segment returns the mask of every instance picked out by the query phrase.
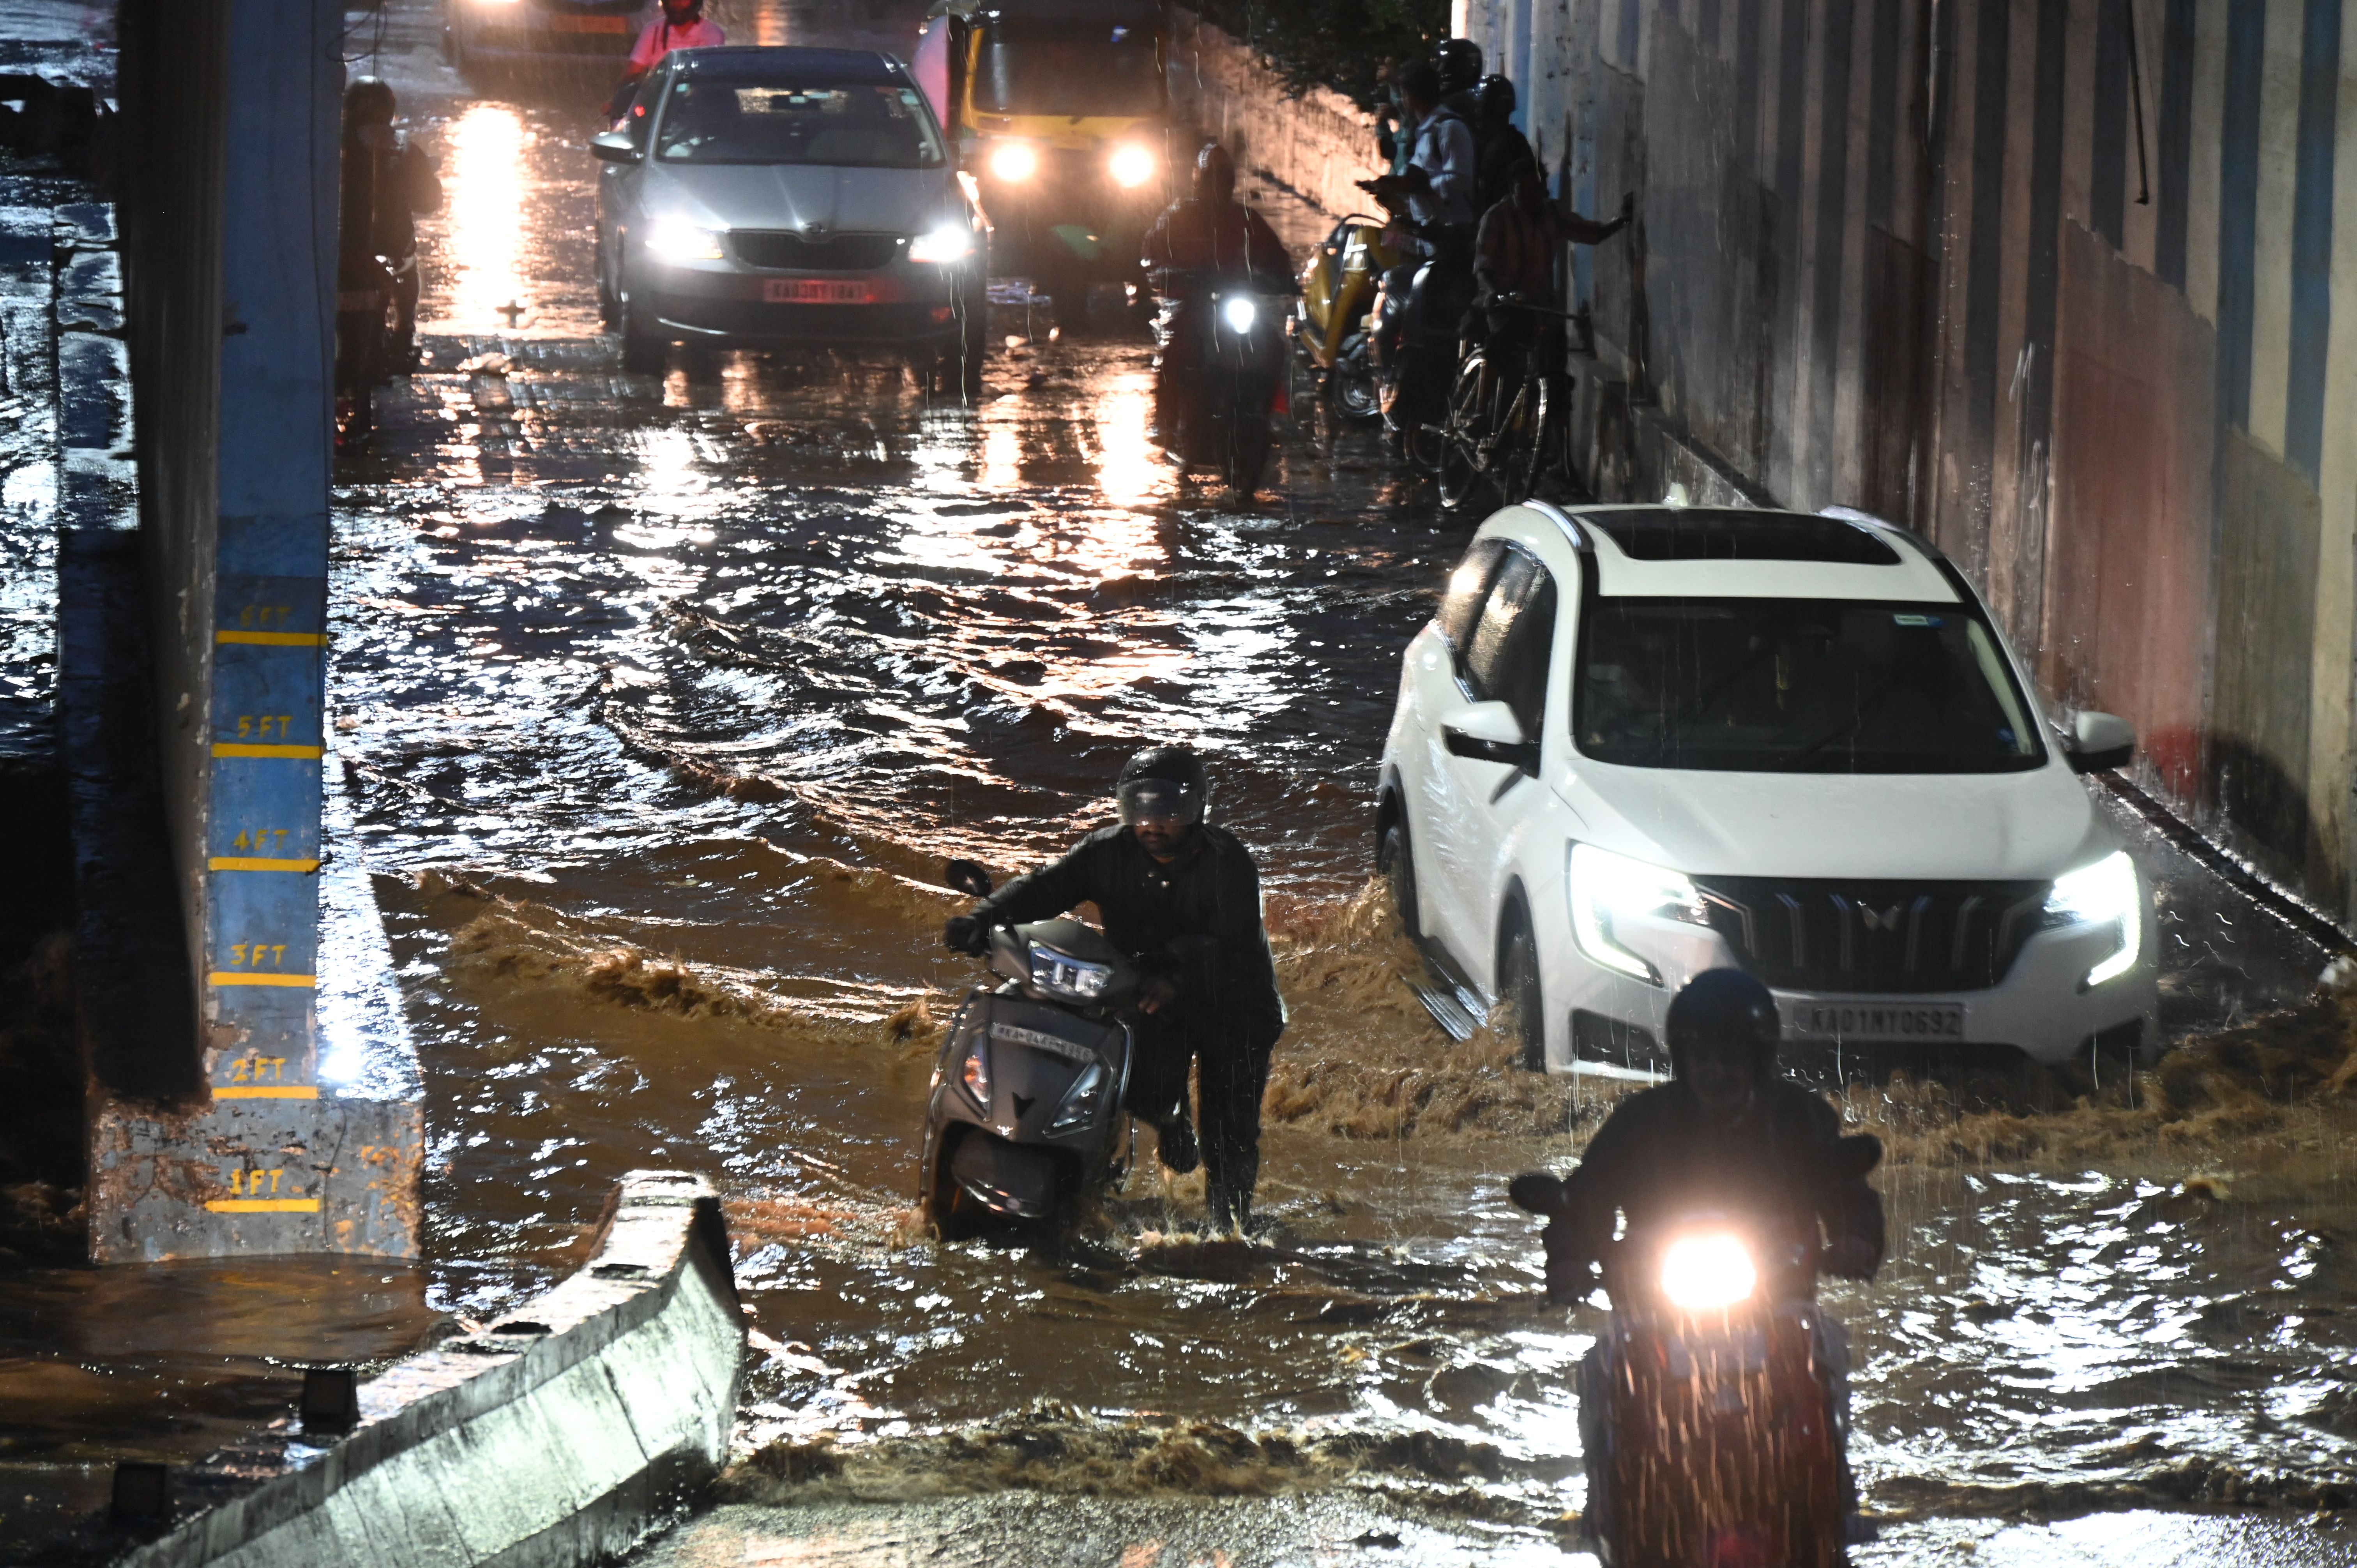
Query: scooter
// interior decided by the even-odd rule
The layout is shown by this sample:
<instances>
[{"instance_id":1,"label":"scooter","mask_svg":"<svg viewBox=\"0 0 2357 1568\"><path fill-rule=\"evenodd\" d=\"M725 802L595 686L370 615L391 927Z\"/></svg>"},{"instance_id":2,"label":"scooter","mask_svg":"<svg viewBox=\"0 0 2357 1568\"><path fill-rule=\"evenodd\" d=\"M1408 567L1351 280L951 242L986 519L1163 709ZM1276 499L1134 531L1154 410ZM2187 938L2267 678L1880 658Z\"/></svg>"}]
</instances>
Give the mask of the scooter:
<instances>
[{"instance_id":1,"label":"scooter","mask_svg":"<svg viewBox=\"0 0 2357 1568\"><path fill-rule=\"evenodd\" d=\"M1090 1197L1120 1185L1133 1153L1131 1120L1125 1106L1134 1041L1119 1011L1134 1002L1144 977L1102 933L1082 921L1061 918L991 929L986 962L1000 983L970 991L948 1030L932 1074L920 1173L920 1208L944 1240L960 1239L996 1226L1026 1226L1052 1230L1071 1223ZM990 895L991 878L978 863L950 861L947 882L978 898Z\"/></svg>"},{"instance_id":2,"label":"scooter","mask_svg":"<svg viewBox=\"0 0 2357 1568\"><path fill-rule=\"evenodd\" d=\"M1371 421L1381 413L1381 397L1369 325L1383 275L1403 259L1385 241L1387 220L1357 213L1343 220L1311 254L1299 277L1301 294L1294 321L1294 342L1317 369L1319 392L1345 420Z\"/></svg>"},{"instance_id":3,"label":"scooter","mask_svg":"<svg viewBox=\"0 0 2357 1568\"><path fill-rule=\"evenodd\" d=\"M1633 1231L1611 1245L1603 1277L1614 1311L1579 1372L1580 1423L1590 1490L1582 1526L1607 1568L1841 1568L1849 1544L1870 1534L1856 1520L1854 1487L1845 1458L1848 1420L1846 1334L1813 1299L1818 1259L1814 1238L1773 1236L1727 1216L1697 1212ZM1534 1213L1550 1213L1555 1182L1517 1178L1513 1201ZM1844 1155L1861 1176L1880 1155L1875 1139L1844 1139Z\"/></svg>"},{"instance_id":4,"label":"scooter","mask_svg":"<svg viewBox=\"0 0 2357 1568\"><path fill-rule=\"evenodd\" d=\"M1186 471L1207 470L1226 485L1233 500L1247 501L1259 489L1273 441L1274 420L1289 413L1284 295L1292 286L1263 278L1175 274L1167 270L1156 275L1156 286L1166 301L1156 324L1158 341L1157 398L1164 442Z\"/></svg>"}]
</instances>

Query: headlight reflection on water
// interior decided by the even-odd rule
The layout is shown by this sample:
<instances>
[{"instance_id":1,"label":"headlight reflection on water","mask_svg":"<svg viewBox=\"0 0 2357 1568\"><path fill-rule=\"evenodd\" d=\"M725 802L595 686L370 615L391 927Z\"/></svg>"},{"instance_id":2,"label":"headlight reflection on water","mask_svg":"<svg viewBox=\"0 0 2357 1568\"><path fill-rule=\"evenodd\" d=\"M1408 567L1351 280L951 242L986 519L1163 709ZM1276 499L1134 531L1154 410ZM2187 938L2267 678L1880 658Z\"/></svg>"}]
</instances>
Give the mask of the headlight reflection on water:
<instances>
[{"instance_id":1,"label":"headlight reflection on water","mask_svg":"<svg viewBox=\"0 0 2357 1568\"><path fill-rule=\"evenodd\" d=\"M524 228L518 217L526 209L527 135L523 119L514 108L491 102L476 102L456 120L447 132L447 201L448 263L452 273L448 312L452 324L462 330L492 330L505 325L499 307L520 302L524 287L520 263Z\"/></svg>"}]
</instances>

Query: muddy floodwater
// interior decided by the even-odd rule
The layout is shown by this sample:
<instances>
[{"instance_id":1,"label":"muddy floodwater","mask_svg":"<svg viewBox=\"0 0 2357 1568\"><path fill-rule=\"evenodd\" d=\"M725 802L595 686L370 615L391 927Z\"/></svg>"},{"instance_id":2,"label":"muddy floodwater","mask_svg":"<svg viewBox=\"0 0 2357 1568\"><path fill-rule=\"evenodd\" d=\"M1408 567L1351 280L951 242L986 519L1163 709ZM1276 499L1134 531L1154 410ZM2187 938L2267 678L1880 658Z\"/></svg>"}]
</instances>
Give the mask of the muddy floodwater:
<instances>
[{"instance_id":1,"label":"muddy floodwater","mask_svg":"<svg viewBox=\"0 0 2357 1568\"><path fill-rule=\"evenodd\" d=\"M379 59L449 187L448 210L425 223L425 367L380 399L378 437L340 463L332 596L334 732L425 1061L429 1257L423 1267L294 1285L371 1327L344 1355L391 1355L437 1315L485 1319L569 1268L611 1182L640 1165L698 1166L723 1183L754 1336L731 1499L652 1551L687 1563L1565 1561L1583 1488L1569 1376L1600 1317L1542 1306L1533 1226L1503 1200L1506 1174L1573 1158L1605 1087L1516 1074L1488 1041L1452 1046L1406 988L1416 961L1367 888L1371 787L1405 643L1470 532L1392 473L1369 436L1297 426L1259 508L1224 512L1183 484L1148 442L1149 344L1114 326L1057 342L1006 282L994 320L1011 343L974 407L928 402L895 370L716 355L626 378L591 298L589 119L576 106L470 98L432 53L430 9L390 6ZM1895 1252L1877 1284L1828 1290L1857 1351L1855 1462L1886 1536L1860 1563L2144 1563L2357 1562L2336 1510L2357 1494L2357 1262L2343 1119L2266 1108L2179 1136L2136 1122L1996 1146L1994 1162L1924 1157L1885 1172ZM1053 1253L989 1241L940 1247L910 1228L931 1048L974 967L939 948L947 854L1022 868L1101 820L1118 761L1158 740L1186 740L1212 757L1217 814L1261 855L1293 1026L1277 1051L1262 1194L1265 1244L1204 1246L1169 1234L1201 1193L1146 1165L1082 1244ZM2171 1027L2211 1030L2301 998L2322 957L2124 816L2165 892ZM97 1405L67 1369L199 1390L226 1422L316 1347L221 1305L271 1268L178 1276L227 1327L134 1353L91 1332L50 1375L66 1411ZM0 1331L31 1344L80 1287L61 1273L0 1303ZM130 1444L124 1423L66 1418L45 1450L59 1466ZM762 8L782 41L840 41L857 30L832 10ZM147 1448L207 1446L201 1423Z\"/></svg>"}]
</instances>

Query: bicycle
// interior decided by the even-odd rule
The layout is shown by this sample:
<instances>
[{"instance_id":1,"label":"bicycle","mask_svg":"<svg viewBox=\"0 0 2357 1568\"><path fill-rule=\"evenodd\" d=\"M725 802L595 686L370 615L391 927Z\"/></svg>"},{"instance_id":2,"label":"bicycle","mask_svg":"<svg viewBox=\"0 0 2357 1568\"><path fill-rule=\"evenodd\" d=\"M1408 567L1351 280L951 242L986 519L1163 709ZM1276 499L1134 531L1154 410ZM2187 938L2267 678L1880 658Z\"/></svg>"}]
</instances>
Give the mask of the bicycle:
<instances>
[{"instance_id":1,"label":"bicycle","mask_svg":"<svg viewBox=\"0 0 2357 1568\"><path fill-rule=\"evenodd\" d=\"M1520 377L1510 389L1502 378L1491 378L1487 349L1476 349L1461 364L1450 392L1446 423L1434 428L1439 448L1437 473L1443 505L1453 510L1464 507L1486 483L1509 505L1524 500L1534 491L1547 449L1558 376L1541 369L1542 356L1534 343L1523 353ZM1491 308L1512 308L1558 320L1571 319L1569 312L1505 298Z\"/></svg>"}]
</instances>

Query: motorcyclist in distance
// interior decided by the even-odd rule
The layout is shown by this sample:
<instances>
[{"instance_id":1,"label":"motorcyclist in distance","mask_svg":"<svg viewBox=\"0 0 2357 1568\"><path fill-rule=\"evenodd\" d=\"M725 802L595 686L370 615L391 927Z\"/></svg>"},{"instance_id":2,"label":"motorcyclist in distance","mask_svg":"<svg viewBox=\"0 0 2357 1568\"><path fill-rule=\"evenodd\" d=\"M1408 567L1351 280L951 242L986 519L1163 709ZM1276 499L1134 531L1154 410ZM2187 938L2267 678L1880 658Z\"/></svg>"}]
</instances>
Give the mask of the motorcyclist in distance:
<instances>
[{"instance_id":1,"label":"motorcyclist in distance","mask_svg":"<svg viewBox=\"0 0 2357 1568\"><path fill-rule=\"evenodd\" d=\"M704 16L704 0L662 0L661 14L649 22L632 48L624 74L608 99L605 112L609 120L619 119L625 113L640 82L673 48L719 47L726 42L724 30Z\"/></svg>"},{"instance_id":2,"label":"motorcyclist in distance","mask_svg":"<svg viewBox=\"0 0 2357 1568\"><path fill-rule=\"evenodd\" d=\"M394 128L398 99L390 85L373 75L354 78L345 89L340 169L342 198L339 232L339 274L356 281L339 285L339 290L385 279L395 302L396 320L386 372L405 374L412 362L420 285L414 217L440 209L445 196L433 158Z\"/></svg>"},{"instance_id":3,"label":"motorcyclist in distance","mask_svg":"<svg viewBox=\"0 0 2357 1568\"><path fill-rule=\"evenodd\" d=\"M1141 260L1158 292L1180 304L1159 360L1156 390L1157 429L1169 431L1175 398L1200 362L1201 337L1191 296L1199 281L1209 278L1248 279L1272 292L1290 294L1296 288L1286 247L1257 211L1234 199L1236 177L1232 157L1215 141L1205 145L1198 154L1190 194L1171 203L1141 241Z\"/></svg>"},{"instance_id":4,"label":"motorcyclist in distance","mask_svg":"<svg viewBox=\"0 0 2357 1568\"><path fill-rule=\"evenodd\" d=\"M1674 999L1665 1022L1674 1081L1643 1090L1615 1107L1569 1177L1526 1172L1509 1187L1516 1205L1549 1219L1544 1236L1548 1298L1565 1304L1587 1298L1622 1215L1631 1232L1701 1211L1750 1220L1764 1235L1797 1237L1812 1244L1815 1273L1863 1280L1872 1278L1885 1255L1885 1223L1880 1199L1857 1169L1859 1140L1842 1138L1838 1114L1821 1095L1777 1076L1781 1024L1772 997L1760 981L1739 970L1717 970L1700 974Z\"/></svg>"},{"instance_id":5,"label":"motorcyclist in distance","mask_svg":"<svg viewBox=\"0 0 2357 1568\"><path fill-rule=\"evenodd\" d=\"M1127 1101L1134 1114L1156 1128L1161 1163L1180 1175L1197 1168L1200 1156L1186 1106L1190 1064L1200 1067L1201 1162L1207 1168L1207 1219L1216 1231L1239 1231L1248 1223L1257 1173L1260 1112L1272 1050L1286 1023L1261 911L1257 870L1252 854L1232 833L1205 821L1211 788L1201 760L1187 747L1142 750L1124 765L1115 786L1121 821L1092 832L1059 861L1011 882L971 913L947 921L943 942L956 951L982 952L992 927L1049 918L1092 901L1107 937L1147 974L1133 1026L1135 1049Z\"/></svg>"}]
</instances>

